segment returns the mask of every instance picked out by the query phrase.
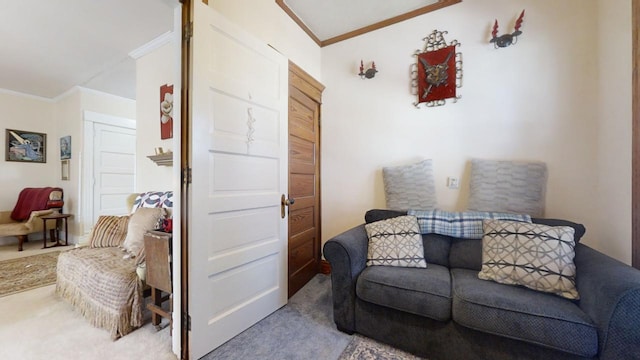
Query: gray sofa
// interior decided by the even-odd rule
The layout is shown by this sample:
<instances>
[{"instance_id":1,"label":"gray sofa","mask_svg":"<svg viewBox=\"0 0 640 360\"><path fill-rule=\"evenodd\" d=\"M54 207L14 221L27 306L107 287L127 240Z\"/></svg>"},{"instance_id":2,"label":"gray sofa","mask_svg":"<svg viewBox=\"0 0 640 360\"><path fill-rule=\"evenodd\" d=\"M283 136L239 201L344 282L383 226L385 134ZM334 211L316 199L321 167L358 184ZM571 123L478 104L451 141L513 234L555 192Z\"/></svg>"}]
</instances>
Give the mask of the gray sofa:
<instances>
[{"instance_id":1,"label":"gray sofa","mask_svg":"<svg viewBox=\"0 0 640 360\"><path fill-rule=\"evenodd\" d=\"M575 301L517 286L504 285L478 278L482 260L482 242L432 234L423 235L424 251L428 265L427 269L378 266L366 266L368 240L364 225L360 225L327 241L323 248L325 258L331 263L334 320L339 330L350 334L355 332L432 360L445 359L640 359L640 271L604 255L583 244L577 244L575 260L577 271L576 281L581 300ZM584 233L584 226L563 220L533 219L534 223L573 226L577 242ZM388 210L371 210L365 216L366 223L405 214Z\"/></svg>"}]
</instances>

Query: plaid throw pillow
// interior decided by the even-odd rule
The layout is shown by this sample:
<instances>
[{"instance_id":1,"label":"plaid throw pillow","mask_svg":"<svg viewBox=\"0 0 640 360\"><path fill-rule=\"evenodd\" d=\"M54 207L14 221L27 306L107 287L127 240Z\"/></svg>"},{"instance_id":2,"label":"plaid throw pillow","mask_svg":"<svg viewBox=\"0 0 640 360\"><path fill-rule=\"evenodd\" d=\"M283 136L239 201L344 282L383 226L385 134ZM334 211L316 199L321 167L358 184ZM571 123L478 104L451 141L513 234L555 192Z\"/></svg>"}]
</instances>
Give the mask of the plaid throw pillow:
<instances>
[{"instance_id":1,"label":"plaid throw pillow","mask_svg":"<svg viewBox=\"0 0 640 360\"><path fill-rule=\"evenodd\" d=\"M121 245L126 237L129 218L129 216L100 216L97 222L93 228L90 237L90 248L117 247Z\"/></svg>"},{"instance_id":2,"label":"plaid throw pillow","mask_svg":"<svg viewBox=\"0 0 640 360\"><path fill-rule=\"evenodd\" d=\"M364 225L369 239L368 250L367 266L382 265L404 267L409 267L426 268L427 266L424 256L423 244L416 218L413 216L402 216L394 218L375 222Z\"/></svg>"},{"instance_id":3,"label":"plaid throw pillow","mask_svg":"<svg viewBox=\"0 0 640 360\"><path fill-rule=\"evenodd\" d=\"M495 219L519 221L531 223L531 216L522 214L473 211L457 212L453 212L438 210L425 211L409 210L408 215L416 216L422 234L434 233L458 238L471 239L482 239L484 234L483 229L483 219Z\"/></svg>"},{"instance_id":4,"label":"plaid throw pillow","mask_svg":"<svg viewBox=\"0 0 640 360\"><path fill-rule=\"evenodd\" d=\"M575 252L574 231L572 227L564 226L552 227L544 225L510 221L484 220L485 235L482 240L482 268L478 276L484 280L492 280L499 283L524 286L534 290L552 293L573 300L580 299L575 283L576 269L574 262Z\"/></svg>"}]
</instances>

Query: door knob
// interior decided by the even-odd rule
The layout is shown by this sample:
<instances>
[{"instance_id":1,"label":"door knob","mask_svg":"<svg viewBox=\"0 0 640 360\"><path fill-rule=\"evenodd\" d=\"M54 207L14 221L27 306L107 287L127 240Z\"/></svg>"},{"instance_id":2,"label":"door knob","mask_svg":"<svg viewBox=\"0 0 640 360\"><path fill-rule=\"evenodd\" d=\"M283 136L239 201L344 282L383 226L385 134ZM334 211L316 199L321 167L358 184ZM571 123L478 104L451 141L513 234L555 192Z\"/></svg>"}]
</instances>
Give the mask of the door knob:
<instances>
[{"instance_id":1,"label":"door knob","mask_svg":"<svg viewBox=\"0 0 640 360\"><path fill-rule=\"evenodd\" d=\"M286 206L290 206L294 204L295 203L295 199L293 198L288 198L283 194L282 193L281 200L281 218L285 218L286 213L285 208Z\"/></svg>"}]
</instances>

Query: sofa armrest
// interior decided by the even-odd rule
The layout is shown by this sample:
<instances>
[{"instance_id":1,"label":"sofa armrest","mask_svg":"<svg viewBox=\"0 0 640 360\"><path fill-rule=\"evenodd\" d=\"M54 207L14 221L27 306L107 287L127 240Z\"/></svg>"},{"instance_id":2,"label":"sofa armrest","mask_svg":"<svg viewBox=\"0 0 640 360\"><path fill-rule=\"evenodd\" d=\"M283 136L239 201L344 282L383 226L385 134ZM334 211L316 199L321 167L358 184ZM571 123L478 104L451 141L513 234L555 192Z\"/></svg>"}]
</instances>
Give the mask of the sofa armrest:
<instances>
[{"instance_id":1,"label":"sofa armrest","mask_svg":"<svg viewBox=\"0 0 640 360\"><path fill-rule=\"evenodd\" d=\"M355 330L355 314L356 282L358 277L366 266L367 253L368 249L368 238L365 230L364 225L359 225L327 241L323 247L324 256L331 265L331 273L334 321L339 330L352 334Z\"/></svg>"},{"instance_id":2,"label":"sofa armrest","mask_svg":"<svg viewBox=\"0 0 640 360\"><path fill-rule=\"evenodd\" d=\"M47 210L42 210L32 211L29 218L25 223L25 226L31 231L39 231L41 230L43 226L42 221L40 218L40 216L48 215L54 212L54 210L49 209ZM55 219L50 221L55 222Z\"/></svg>"},{"instance_id":3,"label":"sofa armrest","mask_svg":"<svg viewBox=\"0 0 640 360\"><path fill-rule=\"evenodd\" d=\"M598 327L599 351L599 359L623 359L632 354L640 354L640 271L605 255L583 244L579 244L576 248L575 262L577 271L576 283L581 299L579 303L580 308L588 314Z\"/></svg>"}]
</instances>

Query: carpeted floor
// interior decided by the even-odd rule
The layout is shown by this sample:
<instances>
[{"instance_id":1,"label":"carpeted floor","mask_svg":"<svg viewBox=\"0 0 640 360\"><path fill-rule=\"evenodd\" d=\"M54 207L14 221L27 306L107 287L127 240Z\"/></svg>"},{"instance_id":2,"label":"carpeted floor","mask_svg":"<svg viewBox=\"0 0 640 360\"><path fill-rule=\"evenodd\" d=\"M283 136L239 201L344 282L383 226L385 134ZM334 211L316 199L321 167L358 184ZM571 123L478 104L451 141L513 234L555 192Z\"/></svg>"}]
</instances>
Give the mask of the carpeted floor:
<instances>
[{"instance_id":1,"label":"carpeted floor","mask_svg":"<svg viewBox=\"0 0 640 360\"><path fill-rule=\"evenodd\" d=\"M0 262L0 297L5 296L55 283L56 279L56 267L59 251L55 251L36 255L1 261Z\"/></svg>"},{"instance_id":2,"label":"carpeted floor","mask_svg":"<svg viewBox=\"0 0 640 360\"><path fill-rule=\"evenodd\" d=\"M266 359L309 360L313 359L324 360L375 360L420 359L409 354L359 335L350 336L337 330L333 320L330 276L319 274L289 300L288 304L204 357L208 360L237 359Z\"/></svg>"}]
</instances>

